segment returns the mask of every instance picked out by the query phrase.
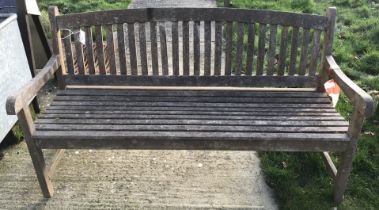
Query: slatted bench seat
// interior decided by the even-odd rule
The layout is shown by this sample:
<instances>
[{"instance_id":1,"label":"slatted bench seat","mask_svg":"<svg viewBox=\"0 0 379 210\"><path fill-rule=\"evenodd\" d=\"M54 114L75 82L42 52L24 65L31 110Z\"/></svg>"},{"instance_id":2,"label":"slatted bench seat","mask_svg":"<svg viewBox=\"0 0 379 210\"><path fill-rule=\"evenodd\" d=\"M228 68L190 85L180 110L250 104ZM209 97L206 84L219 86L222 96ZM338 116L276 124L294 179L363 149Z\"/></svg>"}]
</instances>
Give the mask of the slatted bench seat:
<instances>
[{"instance_id":1,"label":"slatted bench seat","mask_svg":"<svg viewBox=\"0 0 379 210\"><path fill-rule=\"evenodd\" d=\"M50 7L49 12L52 29L53 55L46 65L30 83L7 100L7 112L18 116L44 197L51 197L53 192L50 177L64 149L143 149L288 151L320 152L335 180L335 201L341 202L352 165L352 159L364 119L372 113L373 103L371 97L346 77L332 57L332 44L335 22L336 8L329 8L326 16L271 11L216 8L209 9L199 8L157 8L104 11L77 14L59 15L57 7ZM60 90L49 107L33 121L28 105L41 88L55 73ZM352 103L354 108L350 122L341 117L332 106L322 84L333 78ZM42 149L60 149L50 169L46 167ZM340 163L337 170L327 151L340 152ZM79 30L85 31L85 43L81 43Z\"/></svg>"},{"instance_id":2,"label":"slatted bench seat","mask_svg":"<svg viewBox=\"0 0 379 210\"><path fill-rule=\"evenodd\" d=\"M348 123L335 110L330 104L329 98L323 93L313 92L283 92L199 91L184 91L130 90L126 92L121 90L69 89L58 93L53 103L35 122L36 128L33 138L44 148L113 148L121 146L130 149L210 149L233 150L287 150L312 151L316 149L323 151L333 148L335 150L344 150L350 141L347 135ZM323 141L329 142L325 144L319 144Z\"/></svg>"}]
</instances>

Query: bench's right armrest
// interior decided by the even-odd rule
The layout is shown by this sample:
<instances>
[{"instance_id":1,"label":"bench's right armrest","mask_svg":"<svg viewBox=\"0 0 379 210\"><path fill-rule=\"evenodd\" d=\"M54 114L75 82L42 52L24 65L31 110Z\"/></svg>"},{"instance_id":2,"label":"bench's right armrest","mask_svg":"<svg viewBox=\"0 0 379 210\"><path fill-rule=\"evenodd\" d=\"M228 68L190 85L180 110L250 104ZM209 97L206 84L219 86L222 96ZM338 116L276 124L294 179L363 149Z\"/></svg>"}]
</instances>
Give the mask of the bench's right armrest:
<instances>
[{"instance_id":1,"label":"bench's right armrest","mask_svg":"<svg viewBox=\"0 0 379 210\"><path fill-rule=\"evenodd\" d=\"M352 102L354 107L360 111L365 117L370 117L373 113L374 103L372 97L357 85L350 79L344 74L332 56L326 56L326 59L330 68L331 72L330 72L332 77L341 88L343 91Z\"/></svg>"},{"instance_id":2,"label":"bench's right armrest","mask_svg":"<svg viewBox=\"0 0 379 210\"><path fill-rule=\"evenodd\" d=\"M60 63L58 58L56 55L52 55L52 57L48 61L41 71L30 81L26 85L20 89L14 94L8 97L6 103L6 110L8 115L15 115L26 106L29 105L38 92L46 83L48 81L54 77L54 74L58 69L60 67Z\"/></svg>"}]
</instances>

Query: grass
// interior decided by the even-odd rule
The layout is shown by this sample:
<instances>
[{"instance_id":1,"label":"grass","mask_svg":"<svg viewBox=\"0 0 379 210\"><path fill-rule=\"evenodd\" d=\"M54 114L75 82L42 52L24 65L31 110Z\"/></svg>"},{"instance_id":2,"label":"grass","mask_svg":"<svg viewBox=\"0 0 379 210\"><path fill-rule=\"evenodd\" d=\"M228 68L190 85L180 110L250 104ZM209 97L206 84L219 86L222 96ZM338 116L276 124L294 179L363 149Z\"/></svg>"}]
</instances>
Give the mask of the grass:
<instances>
[{"instance_id":1,"label":"grass","mask_svg":"<svg viewBox=\"0 0 379 210\"><path fill-rule=\"evenodd\" d=\"M366 90L379 90L379 0L372 0L371 4L361 0L261 0L233 0L233 6L241 8L254 8L311 13L324 15L326 7L337 6L337 29L334 44L334 55L343 70L362 87ZM260 154L263 169L266 175L266 182L273 188L277 200L281 209L329 209L334 206L332 193L332 180L327 173L319 154L309 153L264 152ZM379 205L379 144L378 140L379 126L379 106L376 106L375 116L367 120L363 129L363 134L358 143L358 147L353 165L353 169L343 203L338 207L342 209L376 209ZM48 5L57 5L62 13L67 13L122 8L126 8L130 1L102 0L81 1L77 0L40 0L39 4L42 11L44 26L49 25L46 10ZM345 118L349 119L352 108L346 96L342 95L338 104L337 109ZM19 128L15 127L14 131L18 140L22 138ZM334 160L338 162L338 156L333 155ZM221 5L223 1L219 0L217 4ZM378 98L375 103L378 104Z\"/></svg>"},{"instance_id":2,"label":"grass","mask_svg":"<svg viewBox=\"0 0 379 210\"><path fill-rule=\"evenodd\" d=\"M344 72L363 88L368 91L373 90L379 90L379 0L373 1L370 5L367 1L351 0L334 0L330 1L322 0L257 0L253 1L247 0L234 0L232 6L238 8L248 8L303 12L324 15L326 7L337 6L337 27L334 44L334 55ZM329 209L334 206L332 189L333 181L328 175L325 167L319 154L311 153L265 152L260 153L262 167L266 176L266 181L274 190L280 209ZM344 200L338 209L377 209L379 205L379 144L378 140L379 126L379 107L376 106L375 115L366 121L363 129L363 133L358 142L358 148L354 159L352 172L350 176ZM352 111L352 107L346 96L342 95L336 109L348 120ZM338 162L338 156L333 154L334 161ZM223 1L218 0L218 4L222 5ZM378 104L378 97L375 98L376 104Z\"/></svg>"}]
</instances>

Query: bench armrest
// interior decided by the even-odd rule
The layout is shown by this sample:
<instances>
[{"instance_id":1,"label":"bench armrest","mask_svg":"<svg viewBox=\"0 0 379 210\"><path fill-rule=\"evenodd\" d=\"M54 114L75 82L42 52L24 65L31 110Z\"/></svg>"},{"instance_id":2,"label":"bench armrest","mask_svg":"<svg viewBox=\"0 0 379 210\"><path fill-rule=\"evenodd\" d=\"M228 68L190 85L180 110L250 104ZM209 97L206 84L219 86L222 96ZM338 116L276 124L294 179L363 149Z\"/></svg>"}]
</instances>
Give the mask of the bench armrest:
<instances>
[{"instance_id":1,"label":"bench armrest","mask_svg":"<svg viewBox=\"0 0 379 210\"><path fill-rule=\"evenodd\" d=\"M332 56L326 56L326 59L328 63L330 70L330 75L340 87L342 90L346 95L352 102L355 109L366 117L370 117L373 113L373 109L374 103L372 97L368 94L362 89L358 86L350 79L344 74Z\"/></svg>"},{"instance_id":2,"label":"bench armrest","mask_svg":"<svg viewBox=\"0 0 379 210\"><path fill-rule=\"evenodd\" d=\"M45 85L47 81L54 77L54 74L60 66L59 60L56 55L53 55L48 61L41 71L30 81L26 85L20 89L14 94L8 97L6 103L6 110L8 115L15 115L26 106L29 105L32 100L36 95L41 88Z\"/></svg>"}]
</instances>

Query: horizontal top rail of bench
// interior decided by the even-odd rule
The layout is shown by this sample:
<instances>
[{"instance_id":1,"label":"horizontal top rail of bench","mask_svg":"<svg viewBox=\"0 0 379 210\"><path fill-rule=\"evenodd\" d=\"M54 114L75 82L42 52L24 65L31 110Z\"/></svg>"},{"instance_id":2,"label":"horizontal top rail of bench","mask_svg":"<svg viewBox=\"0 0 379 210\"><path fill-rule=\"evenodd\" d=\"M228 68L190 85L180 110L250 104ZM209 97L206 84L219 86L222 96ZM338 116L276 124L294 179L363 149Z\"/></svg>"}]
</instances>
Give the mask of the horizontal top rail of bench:
<instances>
[{"instance_id":1,"label":"horizontal top rail of bench","mask_svg":"<svg viewBox=\"0 0 379 210\"><path fill-rule=\"evenodd\" d=\"M233 21L249 23L257 23L311 28L319 30L325 30L328 25L328 17L316 15L295 13L266 10L238 9L224 8L145 8L143 9L133 9L115 10L91 12L74 14L61 15L56 17L58 28L66 28L88 26L114 24L156 21L224 21L229 22Z\"/></svg>"}]
</instances>

